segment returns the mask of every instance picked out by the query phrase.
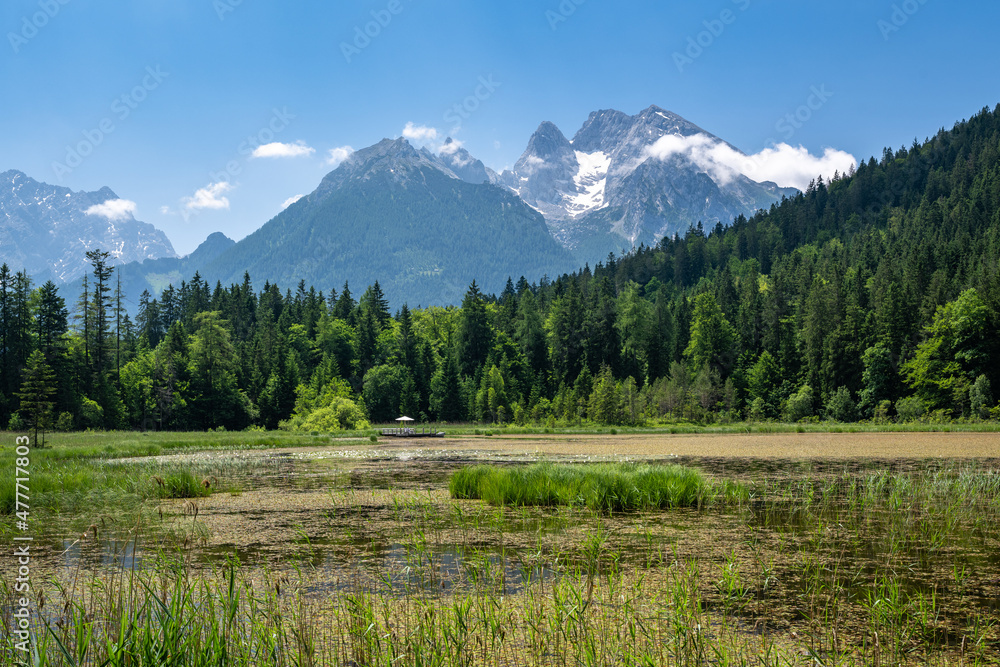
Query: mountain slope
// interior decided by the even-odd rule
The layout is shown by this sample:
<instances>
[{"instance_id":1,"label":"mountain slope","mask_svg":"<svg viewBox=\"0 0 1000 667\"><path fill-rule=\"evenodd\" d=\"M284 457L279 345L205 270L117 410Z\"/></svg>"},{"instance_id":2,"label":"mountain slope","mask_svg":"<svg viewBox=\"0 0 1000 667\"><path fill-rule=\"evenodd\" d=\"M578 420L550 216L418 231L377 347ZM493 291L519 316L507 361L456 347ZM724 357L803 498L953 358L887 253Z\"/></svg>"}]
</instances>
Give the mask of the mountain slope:
<instances>
[{"instance_id":1,"label":"mountain slope","mask_svg":"<svg viewBox=\"0 0 1000 667\"><path fill-rule=\"evenodd\" d=\"M190 254L184 257L166 257L124 264L116 266L113 281L116 287L119 279L124 297L126 310L134 316L137 312L140 296L145 290L155 297L170 284L179 285L183 281L188 280L206 264L210 262L234 245L235 241L218 232L214 232ZM59 290L68 300L79 295L82 289L82 275Z\"/></svg>"},{"instance_id":2,"label":"mountain slope","mask_svg":"<svg viewBox=\"0 0 1000 667\"><path fill-rule=\"evenodd\" d=\"M573 257L549 235L542 217L502 187L466 182L429 152L415 150L406 140L387 140L356 153L325 178L316 191L294 204L204 268L201 273L210 280L238 281L247 270L257 283L266 279L289 287L303 280L322 289L339 288L346 280L360 290L378 280L394 304L438 305L458 303L473 278L487 290L499 290L508 277L549 275L573 269Z\"/></svg>"},{"instance_id":3,"label":"mountain slope","mask_svg":"<svg viewBox=\"0 0 1000 667\"><path fill-rule=\"evenodd\" d=\"M90 269L85 255L88 250L98 248L111 252L115 264L177 255L164 233L149 224L135 220L127 207L111 205L105 214L88 213L91 208L120 201L119 197L107 187L95 192L74 192L69 189L39 182L18 171L11 170L0 174L0 261L8 263L14 270L26 269L37 282L50 279L60 282L72 281Z\"/></svg>"},{"instance_id":4,"label":"mountain slope","mask_svg":"<svg viewBox=\"0 0 1000 667\"><path fill-rule=\"evenodd\" d=\"M679 116L653 106L633 117L616 110L594 111L571 141L552 123L542 123L529 142L529 146L513 168L500 176L503 183L546 217L551 233L574 252L580 262L601 260L610 252L625 250L641 243L653 244L663 237L682 232L699 221L710 227L718 222L728 224L740 214L751 214L798 192L769 183L758 183L738 174L723 181L707 173L705 169L680 153L663 160L649 151L662 137L699 137L710 143L723 144L738 152L735 148Z\"/></svg>"}]
</instances>

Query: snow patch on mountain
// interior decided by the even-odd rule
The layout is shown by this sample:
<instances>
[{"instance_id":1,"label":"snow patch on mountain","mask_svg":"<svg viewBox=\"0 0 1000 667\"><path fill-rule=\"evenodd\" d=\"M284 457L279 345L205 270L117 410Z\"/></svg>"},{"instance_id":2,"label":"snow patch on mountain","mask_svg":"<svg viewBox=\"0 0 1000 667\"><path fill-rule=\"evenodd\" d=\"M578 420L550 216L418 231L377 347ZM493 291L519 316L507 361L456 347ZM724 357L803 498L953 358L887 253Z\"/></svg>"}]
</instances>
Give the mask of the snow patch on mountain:
<instances>
[{"instance_id":1,"label":"snow patch on mountain","mask_svg":"<svg viewBox=\"0 0 1000 667\"><path fill-rule=\"evenodd\" d=\"M608 154L601 151L590 153L574 151L580 168L573 180L576 190L576 195L567 194L567 212L570 217L575 217L606 206L605 198L608 172L611 162L611 158Z\"/></svg>"}]
</instances>

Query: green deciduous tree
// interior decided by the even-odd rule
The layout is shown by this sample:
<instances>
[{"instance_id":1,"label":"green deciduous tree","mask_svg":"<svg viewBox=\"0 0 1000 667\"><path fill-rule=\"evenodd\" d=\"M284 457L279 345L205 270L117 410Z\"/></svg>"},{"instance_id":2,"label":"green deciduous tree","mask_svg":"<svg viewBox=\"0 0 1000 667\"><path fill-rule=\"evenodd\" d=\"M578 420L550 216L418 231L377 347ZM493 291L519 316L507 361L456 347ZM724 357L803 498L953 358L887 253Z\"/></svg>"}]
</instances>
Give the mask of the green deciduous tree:
<instances>
[{"instance_id":1,"label":"green deciduous tree","mask_svg":"<svg viewBox=\"0 0 1000 667\"><path fill-rule=\"evenodd\" d=\"M973 417L981 419L989 419L991 410L994 406L994 401L990 381L985 375L980 375L976 380L970 391L970 406Z\"/></svg>"},{"instance_id":2,"label":"green deciduous tree","mask_svg":"<svg viewBox=\"0 0 1000 667\"><path fill-rule=\"evenodd\" d=\"M857 408L855 403L848 388L841 386L827 399L826 407L827 418L840 422L854 422L857 418Z\"/></svg>"},{"instance_id":3,"label":"green deciduous tree","mask_svg":"<svg viewBox=\"0 0 1000 667\"><path fill-rule=\"evenodd\" d=\"M695 298L693 315L690 330L689 342L684 352L685 358L689 359L693 367L698 368L708 366L722 377L728 377L736 357L737 332L729 322L716 301L714 296L708 293L702 293Z\"/></svg>"},{"instance_id":4,"label":"green deciduous tree","mask_svg":"<svg viewBox=\"0 0 1000 667\"><path fill-rule=\"evenodd\" d=\"M972 384L977 377L994 370L990 364L997 341L996 332L992 329L989 309L973 288L962 293L956 300L938 308L930 325L924 329L924 340L917 348L914 358L904 364L902 370L910 387L933 408L951 408L959 394L964 401Z\"/></svg>"},{"instance_id":5,"label":"green deciduous tree","mask_svg":"<svg viewBox=\"0 0 1000 667\"><path fill-rule=\"evenodd\" d=\"M365 374L362 394L369 419L374 423L390 423L399 416L398 411L407 373L403 366L386 364L373 367Z\"/></svg>"}]
</instances>

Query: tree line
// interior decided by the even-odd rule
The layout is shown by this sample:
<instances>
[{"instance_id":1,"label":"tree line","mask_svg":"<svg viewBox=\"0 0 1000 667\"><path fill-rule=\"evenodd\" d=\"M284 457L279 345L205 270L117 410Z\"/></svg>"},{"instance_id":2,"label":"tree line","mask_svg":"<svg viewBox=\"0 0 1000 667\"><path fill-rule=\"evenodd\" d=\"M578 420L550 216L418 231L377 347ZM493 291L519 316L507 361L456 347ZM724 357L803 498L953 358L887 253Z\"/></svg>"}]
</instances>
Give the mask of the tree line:
<instances>
[{"instance_id":1,"label":"tree line","mask_svg":"<svg viewBox=\"0 0 1000 667\"><path fill-rule=\"evenodd\" d=\"M818 179L805 192L725 227L692 227L687 233L554 279L508 281L500 295L483 294L473 281L459 307L391 310L378 281L356 299L348 285L320 292L301 281L293 293L268 282L256 290L248 274L240 284L211 286L198 275L153 297L143 293L134 322L125 310L107 252L89 252L92 271L71 310L51 281L35 289L29 276L0 266L0 422L15 428L243 429L249 427L325 430L361 428L406 414L421 420L558 423L640 424L653 421L989 419L999 416L992 389L1000 376L1000 106L908 148L890 149L829 182Z\"/></svg>"}]
</instances>

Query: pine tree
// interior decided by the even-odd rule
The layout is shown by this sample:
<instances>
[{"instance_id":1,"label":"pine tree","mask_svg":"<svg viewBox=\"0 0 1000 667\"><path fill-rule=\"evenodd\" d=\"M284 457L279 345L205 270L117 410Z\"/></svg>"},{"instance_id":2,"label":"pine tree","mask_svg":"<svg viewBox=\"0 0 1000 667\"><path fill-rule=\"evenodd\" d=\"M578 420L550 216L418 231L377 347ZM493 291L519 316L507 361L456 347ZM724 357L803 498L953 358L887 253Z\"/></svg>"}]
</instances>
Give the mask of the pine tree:
<instances>
[{"instance_id":1,"label":"pine tree","mask_svg":"<svg viewBox=\"0 0 1000 667\"><path fill-rule=\"evenodd\" d=\"M45 362L45 358L41 351L36 350L30 356L23 374L23 380L20 390L17 395L21 402L20 412L23 413L34 434L34 447L44 447L44 432L50 426L53 403L51 399L56 390L54 372ZM39 433L42 437L41 445L39 441Z\"/></svg>"},{"instance_id":2,"label":"pine tree","mask_svg":"<svg viewBox=\"0 0 1000 667\"><path fill-rule=\"evenodd\" d=\"M385 329L388 325L391 318L388 303L378 281L375 281L374 285L366 291L361 300L361 306L371 310L376 320L380 331Z\"/></svg>"},{"instance_id":3,"label":"pine tree","mask_svg":"<svg viewBox=\"0 0 1000 667\"><path fill-rule=\"evenodd\" d=\"M486 361L492 342L492 334L484 301L481 293L475 281L473 281L463 299L462 312L457 341L457 349L462 372L466 375L473 375Z\"/></svg>"},{"instance_id":4,"label":"pine tree","mask_svg":"<svg viewBox=\"0 0 1000 667\"><path fill-rule=\"evenodd\" d=\"M116 382L120 387L121 377L122 339L123 314L125 314L122 303L123 297L121 287L121 276L119 272L114 296L115 332L115 350L116 372Z\"/></svg>"},{"instance_id":5,"label":"pine tree","mask_svg":"<svg viewBox=\"0 0 1000 667\"><path fill-rule=\"evenodd\" d=\"M432 380L430 406L438 421L453 422L462 421L465 417L464 404L457 360L454 354L449 352L442 359L438 370Z\"/></svg>"},{"instance_id":6,"label":"pine tree","mask_svg":"<svg viewBox=\"0 0 1000 667\"><path fill-rule=\"evenodd\" d=\"M5 426L10 416L10 412L6 402L16 386L17 381L14 365L11 360L10 347L12 312L12 300L11 296L12 284L12 276L8 266L5 262L0 268L0 423Z\"/></svg>"},{"instance_id":7,"label":"pine tree","mask_svg":"<svg viewBox=\"0 0 1000 667\"><path fill-rule=\"evenodd\" d=\"M356 304L351 294L348 282L345 282L339 298L333 310L333 317L337 319L343 320L353 324Z\"/></svg>"},{"instance_id":8,"label":"pine tree","mask_svg":"<svg viewBox=\"0 0 1000 667\"><path fill-rule=\"evenodd\" d=\"M93 267L94 283L92 307L94 315L93 320L93 370L95 374L100 375L105 371L109 361L110 326L109 317L109 311L111 307L111 289L109 282L115 268L107 263L110 253L96 249L87 252L86 257Z\"/></svg>"}]
</instances>

